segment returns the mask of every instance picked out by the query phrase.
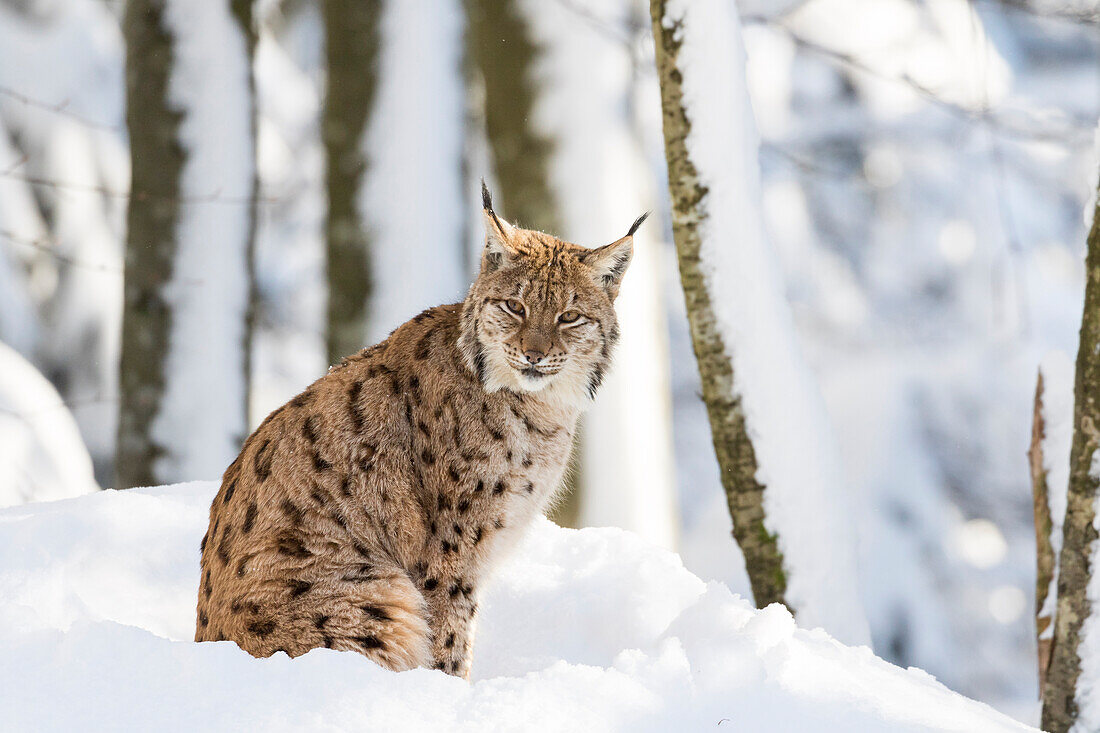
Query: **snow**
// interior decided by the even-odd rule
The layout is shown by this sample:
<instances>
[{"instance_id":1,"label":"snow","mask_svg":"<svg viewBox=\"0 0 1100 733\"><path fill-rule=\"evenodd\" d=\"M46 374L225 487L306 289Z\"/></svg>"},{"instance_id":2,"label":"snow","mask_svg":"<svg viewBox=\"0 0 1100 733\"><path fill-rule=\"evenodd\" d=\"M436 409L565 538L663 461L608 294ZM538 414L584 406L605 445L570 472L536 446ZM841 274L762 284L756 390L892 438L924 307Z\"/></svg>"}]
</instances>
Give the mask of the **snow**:
<instances>
[{"instance_id":1,"label":"snow","mask_svg":"<svg viewBox=\"0 0 1100 733\"><path fill-rule=\"evenodd\" d=\"M196 3L174 0L165 4L164 20L173 38L174 65L167 95L183 114L178 135L187 154L181 175L177 249L171 279L162 292L172 313L165 367L165 391L151 430L154 441L166 450L156 463L155 472L166 480L215 477L234 459L246 429L246 318L249 294L247 260L255 168L255 139L252 129L253 98L245 36L225 0Z\"/></svg>"},{"instance_id":2,"label":"snow","mask_svg":"<svg viewBox=\"0 0 1100 733\"><path fill-rule=\"evenodd\" d=\"M921 670L896 668L861 648L847 648L821 631L802 631L780 605L757 611L717 583L705 584L684 569L676 556L619 529L563 530L544 520L535 525L486 593L471 683L425 669L401 673L385 671L356 654L317 649L300 658L253 659L231 643L192 643L200 541L217 484L199 483L100 494L0 511L0 649L0 698L7 728L14 730L492 730L694 730L728 724L733 731L1027 731L1032 729L948 690Z\"/></svg>"},{"instance_id":3,"label":"snow","mask_svg":"<svg viewBox=\"0 0 1100 733\"><path fill-rule=\"evenodd\" d=\"M799 352L779 268L769 244L762 217L757 135L746 85L745 54L734 5L716 0L693 2L677 0L668 4L664 26L679 25L681 45L677 62L683 77L683 102L691 127L686 143L701 183L709 192L702 202L700 259L716 318L734 367L735 387L741 398L758 465L757 479L765 486L765 524L777 535L788 573L787 601L797 610L800 622L809 627L821 625L840 639L859 644L870 636L858 599L854 548L848 496L821 396Z\"/></svg>"},{"instance_id":4,"label":"snow","mask_svg":"<svg viewBox=\"0 0 1100 733\"><path fill-rule=\"evenodd\" d=\"M52 385L36 369L9 346L0 341L0 508L30 502L78 496L98 489L92 473L92 462L73 417Z\"/></svg>"},{"instance_id":5,"label":"snow","mask_svg":"<svg viewBox=\"0 0 1100 733\"><path fill-rule=\"evenodd\" d=\"M1042 633L1042 638L1052 638L1057 598L1058 571L1063 540L1062 529L1066 512L1071 450L1073 437L1075 364L1067 353L1053 350L1043 358L1039 369L1043 379L1042 416L1044 425L1043 454L1043 468L1046 474L1048 503L1051 521L1050 541L1053 549L1055 566L1044 603L1037 616L1052 619L1051 625Z\"/></svg>"},{"instance_id":6,"label":"snow","mask_svg":"<svg viewBox=\"0 0 1100 733\"><path fill-rule=\"evenodd\" d=\"M364 345L382 340L388 333L425 308L460 301L468 284L465 274L464 233L466 212L462 169L464 104L462 70L463 15L458 0L439 2L393 2L384 4L380 22L381 43L376 94L362 145L367 166L358 205L368 231L372 271L372 289Z\"/></svg>"}]
</instances>

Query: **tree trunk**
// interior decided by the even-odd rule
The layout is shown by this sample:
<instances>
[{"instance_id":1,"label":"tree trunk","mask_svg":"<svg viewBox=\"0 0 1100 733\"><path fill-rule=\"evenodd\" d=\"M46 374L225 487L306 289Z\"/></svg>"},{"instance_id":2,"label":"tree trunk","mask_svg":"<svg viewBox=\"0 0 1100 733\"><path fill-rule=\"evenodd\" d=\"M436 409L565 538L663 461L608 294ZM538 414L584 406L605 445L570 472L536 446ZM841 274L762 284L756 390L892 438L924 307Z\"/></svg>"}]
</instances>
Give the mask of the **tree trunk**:
<instances>
[{"instance_id":1,"label":"tree trunk","mask_svg":"<svg viewBox=\"0 0 1100 733\"><path fill-rule=\"evenodd\" d=\"M256 0L230 0L232 15L244 36L247 71L248 138L252 153L251 181L247 196L250 200L240 203L245 206L248 219L245 235L245 270L247 294L244 329L239 343L243 360L243 389L241 397L243 404L244 429L241 436L242 442L250 426L250 399L252 392L253 339L259 306L259 291L256 272L256 244L258 200L260 193L259 169L256 160L258 148L258 120L254 66L256 45L258 37L255 25L254 5Z\"/></svg>"},{"instance_id":2,"label":"tree trunk","mask_svg":"<svg viewBox=\"0 0 1100 733\"><path fill-rule=\"evenodd\" d=\"M126 113L131 155L131 189L134 194L127 211L127 232L121 349L119 427L116 461L117 488L158 484L153 464L164 449L151 439L152 423L159 410L165 387L165 359L168 349L170 307L164 298L164 287L170 282L175 252L181 176L186 152L176 144L182 113L171 106L167 96L173 61L173 40L164 26L164 3L159 0L129 0L122 25L126 44Z\"/></svg>"},{"instance_id":3,"label":"tree trunk","mask_svg":"<svg viewBox=\"0 0 1100 733\"><path fill-rule=\"evenodd\" d=\"M1038 376L1034 401L1032 435L1028 456L1032 484L1036 546L1037 567L1035 612L1036 616L1036 633L1038 660L1039 691L1043 691L1050 660L1051 640L1046 633L1052 621L1051 617L1044 610L1055 570L1055 556L1051 540L1052 524L1047 473L1044 464L1044 451L1045 427L1043 415L1043 375L1041 371Z\"/></svg>"},{"instance_id":4,"label":"tree trunk","mask_svg":"<svg viewBox=\"0 0 1100 733\"><path fill-rule=\"evenodd\" d=\"M1098 534L1095 524L1097 495L1100 484L1100 472L1096 467L1097 451L1100 446L1100 195L1094 205L1092 225L1087 241L1085 298L1076 366L1073 433L1066 513L1063 528L1063 544L1059 559L1058 594L1051 661L1043 691L1042 728L1053 733L1063 733L1072 727L1080 712L1077 686L1082 664L1081 652L1082 628L1094 613L1086 591L1092 574Z\"/></svg>"},{"instance_id":5,"label":"tree trunk","mask_svg":"<svg viewBox=\"0 0 1100 733\"><path fill-rule=\"evenodd\" d=\"M380 0L326 0L322 3L325 38L327 81L322 118L322 133L326 157L326 187L328 202L326 237L328 292L326 347L329 364L335 364L343 357L361 348L366 338L369 299L371 294L370 238L365 223L360 217L357 203L366 166L363 154L362 140L375 94L379 49L379 16L382 9Z\"/></svg>"},{"instance_id":6,"label":"tree trunk","mask_svg":"<svg viewBox=\"0 0 1100 733\"><path fill-rule=\"evenodd\" d=\"M668 0L651 0L651 14L662 103L669 187L672 200L673 233L695 354L701 378L703 397L708 413L715 450L733 524L733 532L743 554L754 597L758 608L773 603L786 603L787 574L777 538L765 525L764 486L757 479L758 466L754 446L747 431L741 397L735 388L733 365L713 308L714 293L708 291L700 257L702 241L700 224L707 216L704 203L710 191L702 184L686 143L692 126L684 106L684 70L677 64L682 42L677 23L665 24Z\"/></svg>"},{"instance_id":7,"label":"tree trunk","mask_svg":"<svg viewBox=\"0 0 1100 733\"><path fill-rule=\"evenodd\" d=\"M483 104L481 111L496 185L494 192L500 209L508 219L524 227L557 234L562 232L561 219L549 179L549 160L554 148L552 141L535 129L532 123L539 90L533 75L542 50L532 37L530 22L515 0L465 0L467 65L470 82L481 87ZM578 463L581 455L575 447L571 459L571 469L567 472L561 501L555 503L549 518L562 526L578 527L580 489ZM487 171L480 171L476 177L484 176Z\"/></svg>"},{"instance_id":8,"label":"tree trunk","mask_svg":"<svg viewBox=\"0 0 1100 733\"><path fill-rule=\"evenodd\" d=\"M528 24L514 0L466 0L468 57L473 71L484 86L485 124L493 161L499 207L510 219L524 227L547 232L560 232L560 223L548 178L548 161L553 143L532 127L537 88L533 77L540 50L532 39Z\"/></svg>"},{"instance_id":9,"label":"tree trunk","mask_svg":"<svg viewBox=\"0 0 1100 733\"><path fill-rule=\"evenodd\" d=\"M255 125L251 67L253 41L251 5L247 0L223 0L195 7L180 0L135 0L127 4L124 26L127 49L127 118L131 150L131 192L128 211L120 376L119 433L116 461L119 488L217 476L232 459L246 430L253 291L251 268L256 206ZM224 84L202 84L218 76Z\"/></svg>"}]
</instances>

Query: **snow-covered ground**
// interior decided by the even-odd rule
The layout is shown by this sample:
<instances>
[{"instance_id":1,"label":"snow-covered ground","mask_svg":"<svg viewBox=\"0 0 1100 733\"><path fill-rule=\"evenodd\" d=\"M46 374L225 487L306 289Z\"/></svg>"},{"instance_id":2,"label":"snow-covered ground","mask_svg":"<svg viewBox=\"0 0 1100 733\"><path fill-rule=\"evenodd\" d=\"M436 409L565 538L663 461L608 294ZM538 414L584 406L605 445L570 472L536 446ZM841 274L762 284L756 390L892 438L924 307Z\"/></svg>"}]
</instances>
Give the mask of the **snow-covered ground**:
<instances>
[{"instance_id":1,"label":"snow-covered ground","mask_svg":"<svg viewBox=\"0 0 1100 733\"><path fill-rule=\"evenodd\" d=\"M229 642L194 644L192 639L200 541L216 484L199 482L28 505L0 512L0 702L4 730L574 730L701 730L725 726L738 731L1024 731L1032 729L948 690L919 669L903 670L876 658L867 648L847 648L820 631L799 630L781 606L756 611L721 584L706 584L683 568L678 557L619 529L565 530L544 521L535 526L487 592L471 683L427 669L392 674L356 654L319 649L292 661L283 654L259 661Z\"/></svg>"}]
</instances>

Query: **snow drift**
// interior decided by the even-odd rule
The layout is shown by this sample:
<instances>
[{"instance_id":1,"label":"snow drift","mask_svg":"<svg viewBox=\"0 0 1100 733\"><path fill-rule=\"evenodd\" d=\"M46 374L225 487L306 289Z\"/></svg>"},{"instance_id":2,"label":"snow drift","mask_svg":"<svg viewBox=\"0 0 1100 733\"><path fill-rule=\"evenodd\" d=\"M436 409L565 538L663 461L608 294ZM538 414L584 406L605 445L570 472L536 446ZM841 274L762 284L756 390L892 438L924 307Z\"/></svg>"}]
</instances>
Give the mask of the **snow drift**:
<instances>
[{"instance_id":1,"label":"snow drift","mask_svg":"<svg viewBox=\"0 0 1100 733\"><path fill-rule=\"evenodd\" d=\"M76 423L70 411L52 384L16 351L0 341L0 508L29 502L72 497L95 491L99 488L94 480L92 460L82 440Z\"/></svg>"},{"instance_id":2,"label":"snow drift","mask_svg":"<svg viewBox=\"0 0 1100 733\"><path fill-rule=\"evenodd\" d=\"M735 730L894 731L1021 731L1029 728L948 690L918 669L902 670L874 657L866 648L847 648L820 631L799 630L781 606L756 611L720 584L706 584L685 570L677 557L619 529L563 530L544 520L533 528L487 592L471 683L427 669L392 674L356 654L319 649L293 660L280 653L269 659L253 659L230 642L195 644L192 639L200 541L216 484L204 482L103 494L0 511L0 702L7 730L552 730L658 730L711 728L727 720Z\"/></svg>"}]
</instances>

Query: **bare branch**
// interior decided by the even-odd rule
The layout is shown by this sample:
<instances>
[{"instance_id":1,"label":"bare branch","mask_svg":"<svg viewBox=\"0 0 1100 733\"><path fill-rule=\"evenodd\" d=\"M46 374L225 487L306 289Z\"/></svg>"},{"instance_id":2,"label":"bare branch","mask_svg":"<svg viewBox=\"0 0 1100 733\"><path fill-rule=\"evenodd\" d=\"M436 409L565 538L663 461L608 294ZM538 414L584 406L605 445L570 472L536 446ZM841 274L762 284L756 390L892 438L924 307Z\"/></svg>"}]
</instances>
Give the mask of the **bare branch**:
<instances>
[{"instance_id":1,"label":"bare branch","mask_svg":"<svg viewBox=\"0 0 1100 733\"><path fill-rule=\"evenodd\" d=\"M166 196L146 191L128 192L116 191L100 184L84 184L52 180L47 178L17 172L9 169L0 172L0 176L24 181L31 185L69 191L79 191L99 194L111 198L136 200L140 201L149 200L173 201L182 204L226 204L231 205L272 204L280 203L285 200L285 196L272 197L258 196L227 196L218 191L207 194L184 196Z\"/></svg>"},{"instance_id":2,"label":"bare branch","mask_svg":"<svg viewBox=\"0 0 1100 733\"><path fill-rule=\"evenodd\" d=\"M0 86L0 96L4 96L26 106L37 108L74 120L87 127L96 131L118 133L122 132L124 128L120 125L103 123L92 120L68 109L69 101L65 100L55 104L48 103L35 99L7 86Z\"/></svg>"},{"instance_id":3,"label":"bare branch","mask_svg":"<svg viewBox=\"0 0 1100 733\"><path fill-rule=\"evenodd\" d=\"M118 266L101 265L80 260L58 252L56 248L56 242L52 240L30 239L20 237L7 230L0 229L0 238L6 241L42 252L64 263L80 268L119 276L123 276L123 269Z\"/></svg>"},{"instance_id":4,"label":"bare branch","mask_svg":"<svg viewBox=\"0 0 1100 733\"><path fill-rule=\"evenodd\" d=\"M1013 137L1065 145L1068 140L1074 144L1087 143L1091 138L1093 128L1069 123L1060 128L1054 128L1036 120L1028 124L1021 124L995 114L994 109L988 106L972 109L942 97L934 90L922 84L907 74L898 76L887 73L854 56L810 40L783 24L766 22L768 26L787 35L798 47L848 67L883 80L907 86L924 99L963 120L984 124L994 131Z\"/></svg>"}]
</instances>

